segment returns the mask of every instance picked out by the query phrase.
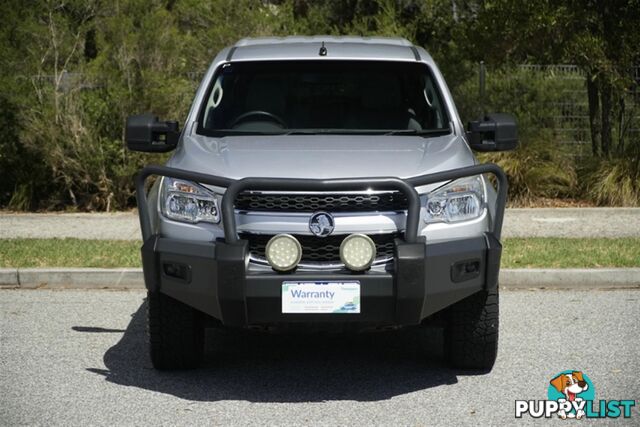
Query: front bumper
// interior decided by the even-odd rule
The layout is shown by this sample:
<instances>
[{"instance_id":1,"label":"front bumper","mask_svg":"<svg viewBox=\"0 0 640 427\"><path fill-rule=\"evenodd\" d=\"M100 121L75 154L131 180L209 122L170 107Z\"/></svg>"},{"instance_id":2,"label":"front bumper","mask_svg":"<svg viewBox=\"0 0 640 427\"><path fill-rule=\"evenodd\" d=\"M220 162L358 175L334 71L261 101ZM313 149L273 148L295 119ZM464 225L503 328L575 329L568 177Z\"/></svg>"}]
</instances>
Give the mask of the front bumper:
<instances>
[{"instance_id":1,"label":"front bumper","mask_svg":"<svg viewBox=\"0 0 640 427\"><path fill-rule=\"evenodd\" d=\"M408 179L384 178L333 180L309 180L249 178L237 181L158 166L146 167L137 178L137 193L140 218L144 241L142 255L145 283L149 290L162 292L216 318L224 325L238 327L300 323L356 323L366 325L416 325L430 315L482 289L491 289L497 287L501 250L499 239L506 198L506 177L497 165L486 164ZM250 268L247 242L238 238L235 223L234 201L237 194L246 189L293 190L324 190L365 189L370 187L402 191L407 195L409 202L404 238L395 239L394 264L386 269L374 269L360 273L348 271L297 271L281 273ZM489 172L495 175L499 184L496 208L491 231L477 237L432 243L417 235L419 210L419 199L413 187ZM150 175L161 175L227 187L221 208L226 240L213 242L198 242L166 238L152 233L143 182ZM283 314L281 304L282 282L287 281L354 281L360 281L361 297L361 312L357 314Z\"/></svg>"}]
</instances>

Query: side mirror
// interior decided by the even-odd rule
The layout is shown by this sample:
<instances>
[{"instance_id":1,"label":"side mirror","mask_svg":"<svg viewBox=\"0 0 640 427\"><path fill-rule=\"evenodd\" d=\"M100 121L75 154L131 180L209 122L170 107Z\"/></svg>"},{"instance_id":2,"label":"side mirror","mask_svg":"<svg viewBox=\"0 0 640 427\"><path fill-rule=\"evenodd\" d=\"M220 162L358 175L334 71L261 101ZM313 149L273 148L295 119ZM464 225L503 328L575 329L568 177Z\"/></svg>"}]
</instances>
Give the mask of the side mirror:
<instances>
[{"instance_id":1,"label":"side mirror","mask_svg":"<svg viewBox=\"0 0 640 427\"><path fill-rule=\"evenodd\" d=\"M158 117L150 114L144 114L131 116L127 118L125 133L125 139L128 149L133 151L150 152L167 152L172 150L176 147L180 135L178 122L172 121L158 121Z\"/></svg>"},{"instance_id":2,"label":"side mirror","mask_svg":"<svg viewBox=\"0 0 640 427\"><path fill-rule=\"evenodd\" d=\"M488 114L483 120L469 122L467 135L470 147L474 150L482 152L501 151L513 150L518 146L517 127L515 119L512 115L501 113Z\"/></svg>"}]
</instances>

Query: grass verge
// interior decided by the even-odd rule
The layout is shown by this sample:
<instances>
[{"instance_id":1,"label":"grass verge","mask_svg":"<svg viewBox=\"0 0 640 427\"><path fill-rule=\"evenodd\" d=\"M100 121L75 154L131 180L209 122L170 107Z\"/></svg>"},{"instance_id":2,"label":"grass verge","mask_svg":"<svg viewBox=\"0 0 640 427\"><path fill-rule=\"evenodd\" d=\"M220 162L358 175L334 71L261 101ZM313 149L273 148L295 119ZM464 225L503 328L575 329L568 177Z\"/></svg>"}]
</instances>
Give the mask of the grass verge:
<instances>
[{"instance_id":1,"label":"grass verge","mask_svg":"<svg viewBox=\"0 0 640 427\"><path fill-rule=\"evenodd\" d=\"M140 267L140 243L136 241L104 240L60 239L0 239L0 267L34 268L55 267L87 267L106 268L129 267Z\"/></svg>"},{"instance_id":2,"label":"grass verge","mask_svg":"<svg viewBox=\"0 0 640 427\"><path fill-rule=\"evenodd\" d=\"M503 241L502 268L573 268L640 267L640 238L620 238L616 239L594 238L567 239L563 238L510 238ZM112 241L69 239L0 239L0 268L15 267L19 268L58 267L95 267L106 268L129 267L140 267L140 243L135 241Z\"/></svg>"},{"instance_id":3,"label":"grass verge","mask_svg":"<svg viewBox=\"0 0 640 427\"><path fill-rule=\"evenodd\" d=\"M596 268L615 267L619 268L640 267L640 238L510 238L503 241L502 268Z\"/></svg>"}]
</instances>

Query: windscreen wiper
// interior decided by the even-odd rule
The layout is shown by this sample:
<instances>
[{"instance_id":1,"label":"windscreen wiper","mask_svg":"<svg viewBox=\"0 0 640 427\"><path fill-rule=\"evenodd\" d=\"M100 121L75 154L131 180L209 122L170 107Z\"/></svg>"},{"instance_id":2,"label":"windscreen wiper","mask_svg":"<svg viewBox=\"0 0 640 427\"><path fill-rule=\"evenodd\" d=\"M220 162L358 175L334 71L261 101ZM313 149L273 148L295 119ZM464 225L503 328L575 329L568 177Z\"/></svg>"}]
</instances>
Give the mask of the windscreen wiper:
<instances>
[{"instance_id":1,"label":"windscreen wiper","mask_svg":"<svg viewBox=\"0 0 640 427\"><path fill-rule=\"evenodd\" d=\"M449 133L452 131L448 128L443 129L431 129L423 130L411 129L395 130L384 133L384 135L410 135L427 136L431 136L444 135Z\"/></svg>"},{"instance_id":2,"label":"windscreen wiper","mask_svg":"<svg viewBox=\"0 0 640 427\"><path fill-rule=\"evenodd\" d=\"M379 135L384 133L384 131L372 130L348 129L296 129L281 133L280 135Z\"/></svg>"},{"instance_id":3,"label":"windscreen wiper","mask_svg":"<svg viewBox=\"0 0 640 427\"><path fill-rule=\"evenodd\" d=\"M295 129L280 133L274 133L278 135L341 135L416 135L422 136L427 135L433 136L438 135L443 135L451 132L450 128L440 129L418 130L414 129L394 130L359 129Z\"/></svg>"},{"instance_id":4,"label":"windscreen wiper","mask_svg":"<svg viewBox=\"0 0 640 427\"><path fill-rule=\"evenodd\" d=\"M281 133L278 134L280 135L312 135L320 133L316 130L295 129L295 130L286 131Z\"/></svg>"}]
</instances>

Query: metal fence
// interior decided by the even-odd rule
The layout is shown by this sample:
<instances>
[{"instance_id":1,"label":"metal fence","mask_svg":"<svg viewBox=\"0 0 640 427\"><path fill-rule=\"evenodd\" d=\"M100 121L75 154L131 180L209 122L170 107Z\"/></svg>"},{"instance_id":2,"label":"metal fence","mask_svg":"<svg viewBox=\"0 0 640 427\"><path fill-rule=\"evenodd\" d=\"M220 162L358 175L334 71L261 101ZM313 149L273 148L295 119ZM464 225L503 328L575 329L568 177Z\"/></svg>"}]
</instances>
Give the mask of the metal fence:
<instances>
[{"instance_id":1,"label":"metal fence","mask_svg":"<svg viewBox=\"0 0 640 427\"><path fill-rule=\"evenodd\" d=\"M589 108L585 74L577 65L563 64L541 65L524 64L519 66L520 69L536 74L545 79L555 79L558 83L555 99L547 104L548 112L553 122L553 130L559 143L574 145L573 152L577 155L582 155L591 151L591 136L589 120ZM614 135L618 139L622 133L626 139L636 140L640 139L640 66L635 66L631 71L632 83L625 93L623 110L619 104L615 106L617 115L622 115L622 121L618 120L618 128L613 129Z\"/></svg>"}]
</instances>

